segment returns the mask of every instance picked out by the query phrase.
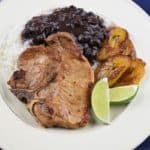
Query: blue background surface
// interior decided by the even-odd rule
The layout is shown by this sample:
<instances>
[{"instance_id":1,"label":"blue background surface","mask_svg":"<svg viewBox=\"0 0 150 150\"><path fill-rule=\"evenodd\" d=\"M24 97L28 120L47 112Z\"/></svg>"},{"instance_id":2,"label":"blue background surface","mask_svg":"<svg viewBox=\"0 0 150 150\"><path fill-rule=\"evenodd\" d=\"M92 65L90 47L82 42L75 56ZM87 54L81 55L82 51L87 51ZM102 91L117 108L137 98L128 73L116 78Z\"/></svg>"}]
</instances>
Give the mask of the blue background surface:
<instances>
[{"instance_id":1,"label":"blue background surface","mask_svg":"<svg viewBox=\"0 0 150 150\"><path fill-rule=\"evenodd\" d=\"M140 6L150 15L150 0L134 0L134 2L135 2ZM150 150L150 137L148 137L142 144L138 146L135 150Z\"/></svg>"},{"instance_id":2,"label":"blue background surface","mask_svg":"<svg viewBox=\"0 0 150 150\"><path fill-rule=\"evenodd\" d=\"M140 6L150 15L150 0L134 0L134 2L135 2Z\"/></svg>"}]
</instances>

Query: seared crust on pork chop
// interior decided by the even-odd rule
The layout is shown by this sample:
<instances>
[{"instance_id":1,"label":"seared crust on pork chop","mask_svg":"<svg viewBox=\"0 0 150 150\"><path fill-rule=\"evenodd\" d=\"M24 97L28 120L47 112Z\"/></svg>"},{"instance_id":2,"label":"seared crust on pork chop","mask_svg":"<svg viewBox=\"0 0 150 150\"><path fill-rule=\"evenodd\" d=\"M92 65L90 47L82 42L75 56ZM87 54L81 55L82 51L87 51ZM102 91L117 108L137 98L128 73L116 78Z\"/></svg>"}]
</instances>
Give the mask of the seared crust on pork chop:
<instances>
[{"instance_id":1,"label":"seared crust on pork chop","mask_svg":"<svg viewBox=\"0 0 150 150\"><path fill-rule=\"evenodd\" d=\"M8 83L11 87L11 91L20 99L26 103L29 110L35 117L37 121L45 127L49 127L56 126L68 128L76 128L84 126L88 123L89 117L89 108L91 89L92 85L94 81L94 74L92 69L89 63L86 58L82 55L82 51L80 47L76 44L72 36L68 33L61 32L52 35L48 37L46 41L46 45L34 46L25 50L19 57L18 62L18 71L15 71Z\"/></svg>"}]
</instances>

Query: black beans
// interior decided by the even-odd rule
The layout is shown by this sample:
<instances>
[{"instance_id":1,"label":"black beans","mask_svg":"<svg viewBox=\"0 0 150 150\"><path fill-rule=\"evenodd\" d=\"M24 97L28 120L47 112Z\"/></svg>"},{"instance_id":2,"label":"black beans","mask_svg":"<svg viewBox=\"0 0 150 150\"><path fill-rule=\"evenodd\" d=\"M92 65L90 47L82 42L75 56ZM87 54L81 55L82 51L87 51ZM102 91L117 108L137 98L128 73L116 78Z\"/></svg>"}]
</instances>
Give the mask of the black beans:
<instances>
[{"instance_id":1,"label":"black beans","mask_svg":"<svg viewBox=\"0 0 150 150\"><path fill-rule=\"evenodd\" d=\"M31 40L31 44L35 45L44 43L45 38L46 38L50 35L57 32L68 32L74 35L76 39L76 41L80 44L83 49L83 54L87 57L91 64L93 63L93 62L96 58L97 51L101 48L103 42L107 36L107 30L105 26L104 25L104 21L98 16L92 12L87 12L85 11L81 8L77 8L74 6L69 6L71 7L60 8L53 11L53 13L47 15L43 15L34 17L29 21L27 23L25 26L24 30L22 32L22 37L23 41L30 40Z\"/></svg>"}]
</instances>

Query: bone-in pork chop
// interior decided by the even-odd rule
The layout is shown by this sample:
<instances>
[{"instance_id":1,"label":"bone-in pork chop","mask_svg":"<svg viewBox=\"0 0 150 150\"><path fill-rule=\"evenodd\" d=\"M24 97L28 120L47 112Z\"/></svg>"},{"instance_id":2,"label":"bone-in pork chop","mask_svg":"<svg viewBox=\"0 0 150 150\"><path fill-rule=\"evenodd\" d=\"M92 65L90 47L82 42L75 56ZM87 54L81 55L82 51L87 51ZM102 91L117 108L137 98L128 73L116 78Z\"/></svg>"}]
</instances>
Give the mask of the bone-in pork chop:
<instances>
[{"instance_id":1,"label":"bone-in pork chop","mask_svg":"<svg viewBox=\"0 0 150 150\"><path fill-rule=\"evenodd\" d=\"M34 116L39 123L45 127L49 127L56 126L68 128L76 128L84 126L88 123L89 117L89 108L91 89L92 85L94 81L94 74L92 69L89 63L86 58L82 55L82 51L80 47L76 44L72 36L67 33L62 32L51 35L47 39L45 45L33 46L27 49L19 56L18 63L18 70L14 72L11 78L8 82L11 88L11 90L21 101L25 102L29 110Z\"/></svg>"}]
</instances>

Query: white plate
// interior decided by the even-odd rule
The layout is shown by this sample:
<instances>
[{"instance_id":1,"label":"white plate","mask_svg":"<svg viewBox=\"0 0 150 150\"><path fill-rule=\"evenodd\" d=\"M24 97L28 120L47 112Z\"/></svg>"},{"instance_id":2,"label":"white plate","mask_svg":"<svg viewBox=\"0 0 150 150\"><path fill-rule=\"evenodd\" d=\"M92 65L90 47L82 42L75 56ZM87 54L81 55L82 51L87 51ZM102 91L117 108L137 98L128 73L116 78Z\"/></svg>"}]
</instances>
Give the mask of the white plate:
<instances>
[{"instance_id":1,"label":"white plate","mask_svg":"<svg viewBox=\"0 0 150 150\"><path fill-rule=\"evenodd\" d=\"M150 19L143 11L130 1L126 0L88 0L57 0L53 1L47 0L43 0L39 1L35 0L27 0L23 1L17 0L9 1L7 0L0 3L0 16L1 20L0 27L0 60L2 57L2 51L7 48L4 43L4 38L11 39L12 42L15 42L15 37L16 33L13 32L12 27L23 24L34 15L38 14L44 10L51 9L57 7L73 4L79 7L82 7L88 10L94 11L107 17L117 24L124 27L129 31L137 49L138 56L145 60L147 64L146 69L146 73L137 95L134 101L119 115L113 121L111 125L101 125L89 126L85 128L77 130L52 129L44 129L32 126L37 126L30 116L25 110L22 104L18 103L12 95L7 91L6 85L7 75L2 71L5 70L10 71L11 65L7 67L1 66L0 90L1 94L0 101L0 146L7 150L47 150L51 149L58 150L67 150L65 149L77 150L84 149L89 150L93 149L112 150L128 150L132 149L145 139L150 133L150 94L149 90L150 88L150 50L149 52L150 44L149 40L150 30ZM11 55L16 56L12 53L8 53L6 57L11 59ZM21 119L20 119L10 110L12 109ZM116 108L118 114L121 108ZM20 29L14 30L19 33ZM7 45L8 49L9 45Z\"/></svg>"}]
</instances>

